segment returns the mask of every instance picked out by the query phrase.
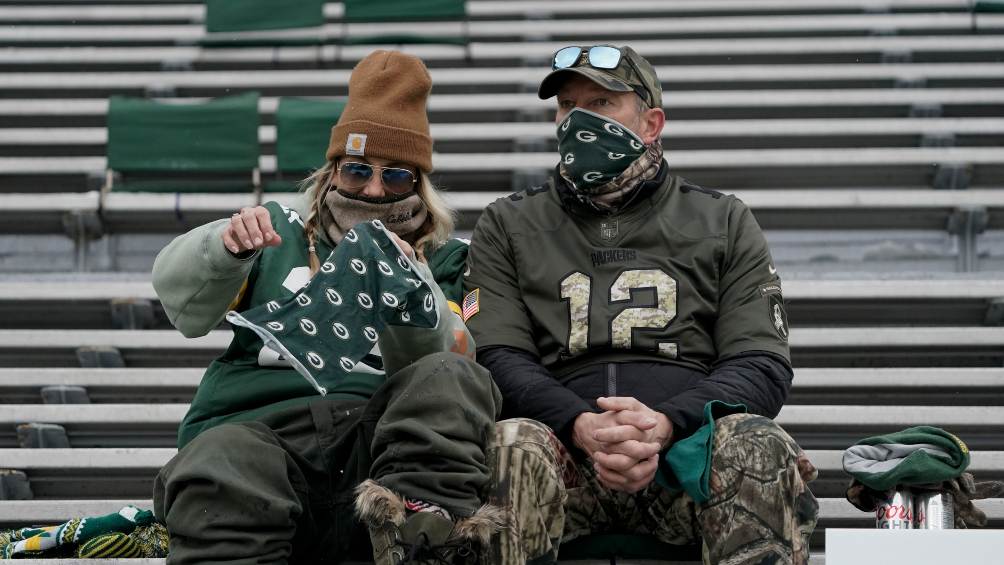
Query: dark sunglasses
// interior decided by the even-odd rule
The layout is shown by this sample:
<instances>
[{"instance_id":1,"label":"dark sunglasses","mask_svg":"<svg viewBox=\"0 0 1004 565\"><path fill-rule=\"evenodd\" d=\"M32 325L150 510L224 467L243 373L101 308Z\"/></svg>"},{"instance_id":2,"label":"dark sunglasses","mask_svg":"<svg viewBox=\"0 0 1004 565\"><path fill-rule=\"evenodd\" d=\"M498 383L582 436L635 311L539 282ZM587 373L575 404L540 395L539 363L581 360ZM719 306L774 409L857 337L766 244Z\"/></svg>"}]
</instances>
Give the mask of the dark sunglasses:
<instances>
[{"instance_id":1,"label":"dark sunglasses","mask_svg":"<svg viewBox=\"0 0 1004 565\"><path fill-rule=\"evenodd\" d=\"M626 62L639 80L643 75L630 59L624 56L619 48L608 45L598 45L587 48L579 46L571 46L562 48L555 52L552 61L552 70L566 69L578 66L583 52L587 54L586 61L590 67L605 70L612 70L618 68L622 61ZM647 104L652 105L652 97L645 87L631 86Z\"/></svg>"},{"instance_id":2,"label":"dark sunglasses","mask_svg":"<svg viewBox=\"0 0 1004 565\"><path fill-rule=\"evenodd\" d=\"M349 191L358 191L365 187L371 180L375 171L379 171L382 184L387 193L398 195L413 191L417 180L415 173L407 169L395 167L383 167L357 162L344 162L336 170L338 174L337 183L338 188Z\"/></svg>"}]
</instances>

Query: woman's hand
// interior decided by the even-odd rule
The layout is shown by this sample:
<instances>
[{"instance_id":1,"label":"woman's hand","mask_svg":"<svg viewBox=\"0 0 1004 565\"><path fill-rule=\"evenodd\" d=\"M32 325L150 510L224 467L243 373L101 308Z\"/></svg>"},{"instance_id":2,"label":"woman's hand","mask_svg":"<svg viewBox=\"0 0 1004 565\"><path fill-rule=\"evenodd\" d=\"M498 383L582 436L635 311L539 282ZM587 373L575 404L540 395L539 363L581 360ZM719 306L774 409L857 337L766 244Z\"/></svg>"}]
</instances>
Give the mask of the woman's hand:
<instances>
[{"instance_id":1,"label":"woman's hand","mask_svg":"<svg viewBox=\"0 0 1004 565\"><path fill-rule=\"evenodd\" d=\"M225 246L232 254L237 255L249 251L278 246L282 243L281 237L272 228L269 211L263 206L242 208L238 213L233 214L227 227L222 234L222 240Z\"/></svg>"},{"instance_id":2,"label":"woman's hand","mask_svg":"<svg viewBox=\"0 0 1004 565\"><path fill-rule=\"evenodd\" d=\"M413 247L409 243L405 241L401 238L395 233L388 230L388 233L392 240L398 245L405 255L409 257L413 260L416 260L416 255Z\"/></svg>"}]
</instances>

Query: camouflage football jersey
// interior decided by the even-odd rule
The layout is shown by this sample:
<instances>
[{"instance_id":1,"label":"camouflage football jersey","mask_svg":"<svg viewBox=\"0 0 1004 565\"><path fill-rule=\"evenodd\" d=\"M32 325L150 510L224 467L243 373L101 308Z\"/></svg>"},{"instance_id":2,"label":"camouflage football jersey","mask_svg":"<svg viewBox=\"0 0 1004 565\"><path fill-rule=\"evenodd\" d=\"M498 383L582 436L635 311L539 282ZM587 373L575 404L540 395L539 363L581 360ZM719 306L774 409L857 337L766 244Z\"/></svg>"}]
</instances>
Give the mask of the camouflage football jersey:
<instances>
[{"instance_id":1,"label":"camouflage football jersey","mask_svg":"<svg viewBox=\"0 0 1004 565\"><path fill-rule=\"evenodd\" d=\"M689 185L677 177L666 175L662 186L621 213L606 216L565 211L552 184L507 196L487 207L475 229L468 257L463 311L478 346L510 346L538 354L544 366L560 378L587 364L612 361L660 361L708 371L716 360L746 351L766 351L789 358L788 327L779 280L764 237L750 210L735 197Z\"/></svg>"}]
</instances>

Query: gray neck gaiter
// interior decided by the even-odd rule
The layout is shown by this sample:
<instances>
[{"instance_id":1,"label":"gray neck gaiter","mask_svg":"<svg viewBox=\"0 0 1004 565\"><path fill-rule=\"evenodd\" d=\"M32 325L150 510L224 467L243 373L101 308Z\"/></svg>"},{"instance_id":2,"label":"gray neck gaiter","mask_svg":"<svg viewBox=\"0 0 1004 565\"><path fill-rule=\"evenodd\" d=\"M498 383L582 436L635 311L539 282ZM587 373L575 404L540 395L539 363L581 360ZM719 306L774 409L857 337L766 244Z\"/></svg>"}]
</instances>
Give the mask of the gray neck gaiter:
<instances>
[{"instance_id":1,"label":"gray neck gaiter","mask_svg":"<svg viewBox=\"0 0 1004 565\"><path fill-rule=\"evenodd\" d=\"M376 199L349 194L336 189L330 191L323 197L327 213L320 218L321 224L334 245L340 243L346 232L359 223L378 219L388 229L410 243L414 242L418 231L426 221L428 214L427 206L416 191L401 195Z\"/></svg>"}]
</instances>

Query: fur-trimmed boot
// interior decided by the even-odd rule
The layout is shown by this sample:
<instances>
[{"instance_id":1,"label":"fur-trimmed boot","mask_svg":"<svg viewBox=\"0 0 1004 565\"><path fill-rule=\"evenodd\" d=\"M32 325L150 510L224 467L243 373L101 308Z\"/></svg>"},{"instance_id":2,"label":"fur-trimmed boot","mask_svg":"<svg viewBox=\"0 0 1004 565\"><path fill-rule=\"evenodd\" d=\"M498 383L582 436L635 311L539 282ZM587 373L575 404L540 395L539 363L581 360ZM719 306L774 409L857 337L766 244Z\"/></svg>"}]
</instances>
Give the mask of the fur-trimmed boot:
<instances>
[{"instance_id":1,"label":"fur-trimmed boot","mask_svg":"<svg viewBox=\"0 0 1004 565\"><path fill-rule=\"evenodd\" d=\"M452 565L482 563L482 555L489 550L489 541L492 535L504 526L504 514L500 509L485 504L471 516L455 522L435 512L408 512L402 497L368 478L356 488L355 508L358 515L367 526L373 550L374 564L379 565L400 565L406 563Z\"/></svg>"}]
</instances>

